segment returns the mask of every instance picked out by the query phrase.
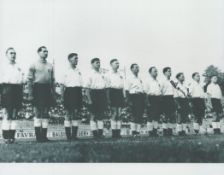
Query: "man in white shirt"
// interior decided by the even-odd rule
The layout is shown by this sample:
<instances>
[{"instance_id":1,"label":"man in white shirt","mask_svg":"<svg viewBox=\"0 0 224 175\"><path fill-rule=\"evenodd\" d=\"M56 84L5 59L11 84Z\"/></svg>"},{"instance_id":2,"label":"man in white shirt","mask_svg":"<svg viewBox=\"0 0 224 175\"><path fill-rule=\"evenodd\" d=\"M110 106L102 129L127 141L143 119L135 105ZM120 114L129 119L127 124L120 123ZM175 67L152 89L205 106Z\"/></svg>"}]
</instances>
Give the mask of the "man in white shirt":
<instances>
[{"instance_id":1,"label":"man in white shirt","mask_svg":"<svg viewBox=\"0 0 224 175\"><path fill-rule=\"evenodd\" d=\"M126 85L126 92L128 101L130 105L131 110L133 119L131 123L130 124L130 128L133 136L136 136L140 134L141 125L144 111L145 107L145 97L143 84L142 80L138 77L139 71L139 66L135 63L130 66L130 67L132 74L127 80Z\"/></svg>"},{"instance_id":2,"label":"man in white shirt","mask_svg":"<svg viewBox=\"0 0 224 175\"><path fill-rule=\"evenodd\" d=\"M82 105L82 78L81 73L78 69L77 67L78 61L78 54L76 53L70 53L68 56L69 66L65 72L64 75L63 83L61 85L61 92L64 105L67 114L66 115L64 123L66 135L68 140L76 140L77 138L77 134L79 122L79 113L81 109Z\"/></svg>"},{"instance_id":3,"label":"man in white shirt","mask_svg":"<svg viewBox=\"0 0 224 175\"><path fill-rule=\"evenodd\" d=\"M223 114L223 108L221 102L222 96L222 92L220 86L218 84L218 77L215 75L211 77L211 82L208 86L207 88L207 92L209 96L211 99L212 106L212 110L215 114L215 119L212 123L213 128L214 130L214 134L219 134L221 133L220 128L220 120Z\"/></svg>"},{"instance_id":4,"label":"man in white shirt","mask_svg":"<svg viewBox=\"0 0 224 175\"><path fill-rule=\"evenodd\" d=\"M173 135L173 129L175 128L175 124L176 120L175 115L176 110L175 106L174 95L174 87L173 83L170 78L171 78L171 69L170 67L166 67L163 69L164 79L161 84L162 94L162 110L165 117L165 119L163 122L163 133L165 136L169 136Z\"/></svg>"},{"instance_id":5,"label":"man in white shirt","mask_svg":"<svg viewBox=\"0 0 224 175\"><path fill-rule=\"evenodd\" d=\"M13 143L15 139L15 135L17 127L17 114L18 110L22 107L23 91L23 74L21 70L17 65L16 60L16 52L13 48L9 47L6 51L7 62L2 67L1 81L2 85L2 106L6 111L6 115L2 122L2 132L4 140L8 143Z\"/></svg>"},{"instance_id":6,"label":"man in white shirt","mask_svg":"<svg viewBox=\"0 0 224 175\"><path fill-rule=\"evenodd\" d=\"M34 121L35 133L37 142L45 142L49 141L47 137L47 132L49 120L49 114L48 114L50 107L54 106L55 104L55 84L54 69L53 65L47 62L48 52L47 48L44 46L40 46L37 51L39 58L40 59L30 66L28 74L29 99L33 103L34 107L35 115Z\"/></svg>"},{"instance_id":7,"label":"man in white shirt","mask_svg":"<svg viewBox=\"0 0 224 175\"><path fill-rule=\"evenodd\" d=\"M177 78L178 82L176 86L175 94L174 95L175 101L177 105L178 120L176 121L178 122L177 125L176 129L178 134L182 136L185 135L190 121L189 120L190 109L188 95L189 97L188 89L186 85L185 87L184 80L185 82L185 77L183 73L181 72L176 75L176 80Z\"/></svg>"},{"instance_id":8,"label":"man in white shirt","mask_svg":"<svg viewBox=\"0 0 224 175\"><path fill-rule=\"evenodd\" d=\"M121 126L121 111L124 106L125 101L124 100L124 77L118 69L119 69L119 63L117 59L113 59L110 61L110 65L112 69L107 75L108 87L107 96L108 94L108 104L110 107L112 115L111 121L112 137L113 138L118 138L122 136L120 136Z\"/></svg>"},{"instance_id":9,"label":"man in white shirt","mask_svg":"<svg viewBox=\"0 0 224 175\"><path fill-rule=\"evenodd\" d=\"M104 125L103 120L105 117L105 110L106 112L108 106L107 103L108 102L106 92L107 85L107 81L105 76L103 72L101 72L100 67L100 59L98 58L93 58L91 61L92 69L92 73L89 75L86 86L86 92L88 100L87 99L89 106L90 104L90 110L93 115L90 121L90 127L93 134L94 138L103 138L103 133Z\"/></svg>"},{"instance_id":10,"label":"man in white shirt","mask_svg":"<svg viewBox=\"0 0 224 175\"><path fill-rule=\"evenodd\" d=\"M149 79L146 81L145 86L145 91L147 95L147 109L149 117L147 123L147 128L150 136L158 136L157 129L158 131L160 117L161 113L161 97L162 93L161 90L161 86L157 79L158 73L157 68L155 67L150 67L149 70Z\"/></svg>"},{"instance_id":11,"label":"man in white shirt","mask_svg":"<svg viewBox=\"0 0 224 175\"><path fill-rule=\"evenodd\" d=\"M192 110L195 117L195 122L194 120L193 126L195 133L198 134L201 126L202 124L203 119L205 115L205 94L203 89L201 85L200 84L200 76L198 72L196 72L192 74L192 77L193 81L189 88L189 93L192 99L191 98L192 106Z\"/></svg>"}]
</instances>

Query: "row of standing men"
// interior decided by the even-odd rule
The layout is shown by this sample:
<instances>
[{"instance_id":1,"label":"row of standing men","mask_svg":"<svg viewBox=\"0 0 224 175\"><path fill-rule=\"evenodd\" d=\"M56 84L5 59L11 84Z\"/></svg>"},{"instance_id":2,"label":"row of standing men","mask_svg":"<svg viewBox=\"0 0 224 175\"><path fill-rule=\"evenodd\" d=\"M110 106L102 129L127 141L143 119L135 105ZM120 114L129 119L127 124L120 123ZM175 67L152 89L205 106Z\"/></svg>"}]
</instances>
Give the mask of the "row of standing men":
<instances>
[{"instance_id":1,"label":"row of standing men","mask_svg":"<svg viewBox=\"0 0 224 175\"><path fill-rule=\"evenodd\" d=\"M196 72L191 75L193 80L190 86L186 86L184 82L185 80L184 73L181 72L176 75L177 83L173 82L171 79L172 72L170 67L163 68L164 81L157 81L158 72L156 67L149 67L149 77L143 81L138 75L139 71L139 66L135 63L130 66L132 75L126 79L119 69L119 62L117 58L110 61L111 70L106 74L100 71L100 58L95 58L91 59L92 71L88 76L87 82L83 84L82 75L77 67L78 63L78 53L70 53L68 57L69 66L64 73L63 83L61 85L62 100L67 114L64 121L65 132L68 140L72 140L77 139L77 133L80 122L78 115L83 103L83 97L82 90L85 89L88 105L91 112L90 127L94 138L103 138L105 111L110 108L112 115L111 121L112 137L117 138L121 137L121 110L127 105L131 108L132 120L130 123L130 129L133 136L139 135L142 123L143 115L146 110L148 114L147 129L150 136L158 136L159 123L162 123L163 136L169 136L173 135L173 130L176 129L179 135L186 135L186 131L190 124L189 115L194 115L194 120L193 127L195 132L198 133L204 117L206 107L205 103L206 99L211 99L212 111L216 116L212 124L215 133L220 134L220 118L222 117L223 111L221 102L222 94L216 74L211 78L211 82L208 86L206 92L200 84L200 75ZM30 66L27 79L28 81L29 96L28 100L33 103L35 115L34 124L36 139L39 143L49 141L47 137L47 133L49 114L48 116L49 108L55 104L55 88L54 69L53 65L47 62L48 52L47 47L43 46L37 50L40 59ZM16 53L15 49L10 47L6 51L6 56L8 60L2 67L0 80L1 86L1 105L6 111L6 115L2 122L2 131L3 137L6 143L13 143L15 140L15 134L17 127L17 111L21 108L23 97L23 82L22 73L16 62Z\"/></svg>"}]
</instances>

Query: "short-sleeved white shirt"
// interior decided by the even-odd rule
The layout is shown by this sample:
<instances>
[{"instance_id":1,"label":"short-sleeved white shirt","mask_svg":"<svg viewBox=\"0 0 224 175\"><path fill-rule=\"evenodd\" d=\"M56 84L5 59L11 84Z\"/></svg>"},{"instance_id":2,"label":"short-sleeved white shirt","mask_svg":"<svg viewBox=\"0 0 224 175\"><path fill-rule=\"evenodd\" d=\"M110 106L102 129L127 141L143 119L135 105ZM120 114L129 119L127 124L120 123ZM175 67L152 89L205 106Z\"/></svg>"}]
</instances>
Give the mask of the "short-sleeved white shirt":
<instances>
[{"instance_id":1,"label":"short-sleeved white shirt","mask_svg":"<svg viewBox=\"0 0 224 175\"><path fill-rule=\"evenodd\" d=\"M189 92L191 96L191 97L196 98L205 98L206 96L206 94L204 92L203 87L200 85L201 84L195 81L194 81L190 84L189 88Z\"/></svg>"},{"instance_id":2,"label":"short-sleeved white shirt","mask_svg":"<svg viewBox=\"0 0 224 175\"><path fill-rule=\"evenodd\" d=\"M138 77L133 74L126 80L126 87L125 89L131 94L144 93L144 86L142 80Z\"/></svg>"},{"instance_id":3,"label":"short-sleeved white shirt","mask_svg":"<svg viewBox=\"0 0 224 175\"><path fill-rule=\"evenodd\" d=\"M107 79L104 73L100 71L92 70L88 77L87 76L87 81L85 87L91 89L103 89L107 88Z\"/></svg>"},{"instance_id":4,"label":"short-sleeved white shirt","mask_svg":"<svg viewBox=\"0 0 224 175\"><path fill-rule=\"evenodd\" d=\"M82 87L82 77L81 73L78 68L72 68L70 65L66 70L63 77L63 84L67 87Z\"/></svg>"},{"instance_id":5,"label":"short-sleeved white shirt","mask_svg":"<svg viewBox=\"0 0 224 175\"><path fill-rule=\"evenodd\" d=\"M188 87L183 83L182 85L179 81L176 87L175 94L174 92L174 97L185 98L187 97L188 93Z\"/></svg>"},{"instance_id":6,"label":"short-sleeved white shirt","mask_svg":"<svg viewBox=\"0 0 224 175\"><path fill-rule=\"evenodd\" d=\"M207 92L211 97L212 98L221 99L222 97L222 92L220 86L218 84L210 83L207 88Z\"/></svg>"},{"instance_id":7,"label":"short-sleeved white shirt","mask_svg":"<svg viewBox=\"0 0 224 175\"><path fill-rule=\"evenodd\" d=\"M170 95L173 96L174 94L175 89L174 88L172 84L171 85L171 80L168 80L166 77L161 81L161 85L162 95L166 96Z\"/></svg>"},{"instance_id":8,"label":"short-sleeved white shirt","mask_svg":"<svg viewBox=\"0 0 224 175\"><path fill-rule=\"evenodd\" d=\"M22 84L23 82L23 75L22 70L18 67L17 63L13 64L8 63L4 63L4 65L2 65L1 75L0 80L1 83L14 84Z\"/></svg>"},{"instance_id":9,"label":"short-sleeved white shirt","mask_svg":"<svg viewBox=\"0 0 224 175\"><path fill-rule=\"evenodd\" d=\"M162 95L161 86L158 80L153 78L150 76L149 79L146 80L144 87L144 91L149 95L153 95L158 96Z\"/></svg>"},{"instance_id":10,"label":"short-sleeved white shirt","mask_svg":"<svg viewBox=\"0 0 224 175\"><path fill-rule=\"evenodd\" d=\"M125 88L124 87L124 75L119 71L115 72L112 70L108 72L106 76L108 84L107 86L110 88L121 89Z\"/></svg>"}]
</instances>

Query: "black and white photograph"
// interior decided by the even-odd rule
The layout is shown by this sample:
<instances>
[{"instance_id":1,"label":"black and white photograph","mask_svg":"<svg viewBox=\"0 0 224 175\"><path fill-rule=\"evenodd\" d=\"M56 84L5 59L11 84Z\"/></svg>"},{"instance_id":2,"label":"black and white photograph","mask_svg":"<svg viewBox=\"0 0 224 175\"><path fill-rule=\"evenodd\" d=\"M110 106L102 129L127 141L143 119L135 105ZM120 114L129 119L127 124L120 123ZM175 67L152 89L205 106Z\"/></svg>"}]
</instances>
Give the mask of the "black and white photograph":
<instances>
[{"instance_id":1,"label":"black and white photograph","mask_svg":"<svg viewBox=\"0 0 224 175\"><path fill-rule=\"evenodd\" d=\"M46 169L49 163L56 163L62 167L77 167L78 163L86 163L90 166L105 166L97 163L110 163L112 169L125 163L131 167L135 163L146 163L145 168L153 163L161 163L154 169L168 165L163 163L183 164L182 173L192 174L186 163L200 166L203 163L224 163L224 10L224 0L63 0L0 0L0 163L15 163L12 167L20 163L27 163L34 166L41 162ZM217 167L217 172L211 171L211 173L221 174Z\"/></svg>"}]
</instances>

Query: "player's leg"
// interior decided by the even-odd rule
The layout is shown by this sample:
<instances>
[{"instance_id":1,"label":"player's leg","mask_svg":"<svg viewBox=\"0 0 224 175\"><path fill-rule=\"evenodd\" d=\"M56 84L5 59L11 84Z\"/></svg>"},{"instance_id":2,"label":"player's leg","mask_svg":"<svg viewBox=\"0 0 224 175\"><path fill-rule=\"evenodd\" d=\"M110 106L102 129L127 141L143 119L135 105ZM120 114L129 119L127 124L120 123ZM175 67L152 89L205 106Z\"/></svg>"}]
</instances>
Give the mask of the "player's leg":
<instances>
[{"instance_id":1,"label":"player's leg","mask_svg":"<svg viewBox=\"0 0 224 175\"><path fill-rule=\"evenodd\" d=\"M167 105L166 101L166 97L164 96L162 96L161 99L161 105L162 103L161 108L162 122L163 136L168 136L168 126L167 128L168 124L167 109L166 103Z\"/></svg>"},{"instance_id":2,"label":"player's leg","mask_svg":"<svg viewBox=\"0 0 224 175\"><path fill-rule=\"evenodd\" d=\"M42 113L41 119L42 117L42 128L41 137L43 141L49 141L48 137L47 139L47 134L49 122L49 116L48 111L49 113L49 109L48 107L44 107L42 110L41 115Z\"/></svg>"},{"instance_id":3,"label":"player's leg","mask_svg":"<svg viewBox=\"0 0 224 175\"><path fill-rule=\"evenodd\" d=\"M147 125L147 129L149 136L153 136L153 112L152 112L154 108L153 105L154 107L152 99L148 94L147 96L148 100L150 104L150 106L147 106L147 112L148 116L147 121L146 127Z\"/></svg>"},{"instance_id":4,"label":"player's leg","mask_svg":"<svg viewBox=\"0 0 224 175\"><path fill-rule=\"evenodd\" d=\"M37 142L40 142L41 140L41 109L36 106L34 106L34 113L35 115L34 120L34 124L36 139Z\"/></svg>"},{"instance_id":5,"label":"player's leg","mask_svg":"<svg viewBox=\"0 0 224 175\"><path fill-rule=\"evenodd\" d=\"M139 94L137 97L136 103L137 101L136 106L137 110L135 111L137 111L136 122L136 127L137 135L140 135L141 127L143 121L143 117L145 106L145 101L144 96L143 94Z\"/></svg>"},{"instance_id":6,"label":"player's leg","mask_svg":"<svg viewBox=\"0 0 224 175\"><path fill-rule=\"evenodd\" d=\"M154 108L150 110L154 111L153 112L152 114L153 122L153 134L154 136L158 136L159 123L160 117L161 111L160 113L161 104L161 100L159 96L155 96L154 98L154 102L153 104L155 105L151 106Z\"/></svg>"},{"instance_id":7,"label":"player's leg","mask_svg":"<svg viewBox=\"0 0 224 175\"><path fill-rule=\"evenodd\" d=\"M111 110L111 126L112 134L112 138L116 138L116 130L117 128L116 123L117 109L116 107L112 107L110 108Z\"/></svg>"},{"instance_id":8,"label":"player's leg","mask_svg":"<svg viewBox=\"0 0 224 175\"><path fill-rule=\"evenodd\" d=\"M222 116L222 108L221 101L218 99L212 99L212 105L214 113L214 121L212 123L213 128L214 132L214 134L219 134L221 133L220 124L220 120Z\"/></svg>"},{"instance_id":9,"label":"player's leg","mask_svg":"<svg viewBox=\"0 0 224 175\"><path fill-rule=\"evenodd\" d=\"M15 140L15 136L17 128L18 122L17 118L17 114L18 110L15 108L13 108L12 110L12 114L11 118L12 116L11 120L10 133L10 140L11 138L10 142L13 143Z\"/></svg>"},{"instance_id":10,"label":"player's leg","mask_svg":"<svg viewBox=\"0 0 224 175\"><path fill-rule=\"evenodd\" d=\"M90 122L90 129L94 138L97 138L98 134L98 131L96 119L97 114L93 112L91 113Z\"/></svg>"},{"instance_id":11,"label":"player's leg","mask_svg":"<svg viewBox=\"0 0 224 175\"><path fill-rule=\"evenodd\" d=\"M5 143L10 143L11 138L11 134L12 135L10 130L12 114L12 108L11 110L8 106L6 109L5 107L5 113L4 117L2 121L2 135Z\"/></svg>"},{"instance_id":12,"label":"player's leg","mask_svg":"<svg viewBox=\"0 0 224 175\"><path fill-rule=\"evenodd\" d=\"M72 121L72 139L75 140L77 139L78 132L79 122L80 124L79 117L79 111L76 109L73 110Z\"/></svg>"},{"instance_id":13,"label":"player's leg","mask_svg":"<svg viewBox=\"0 0 224 175\"><path fill-rule=\"evenodd\" d=\"M121 138L121 128L122 124L121 117L122 107L118 107L117 109L117 113L116 126L116 136L117 138Z\"/></svg>"},{"instance_id":14,"label":"player's leg","mask_svg":"<svg viewBox=\"0 0 224 175\"><path fill-rule=\"evenodd\" d=\"M67 139L69 142L72 138L71 125L72 124L71 121L72 111L68 109L66 110L66 114L64 122L64 126Z\"/></svg>"}]
</instances>

